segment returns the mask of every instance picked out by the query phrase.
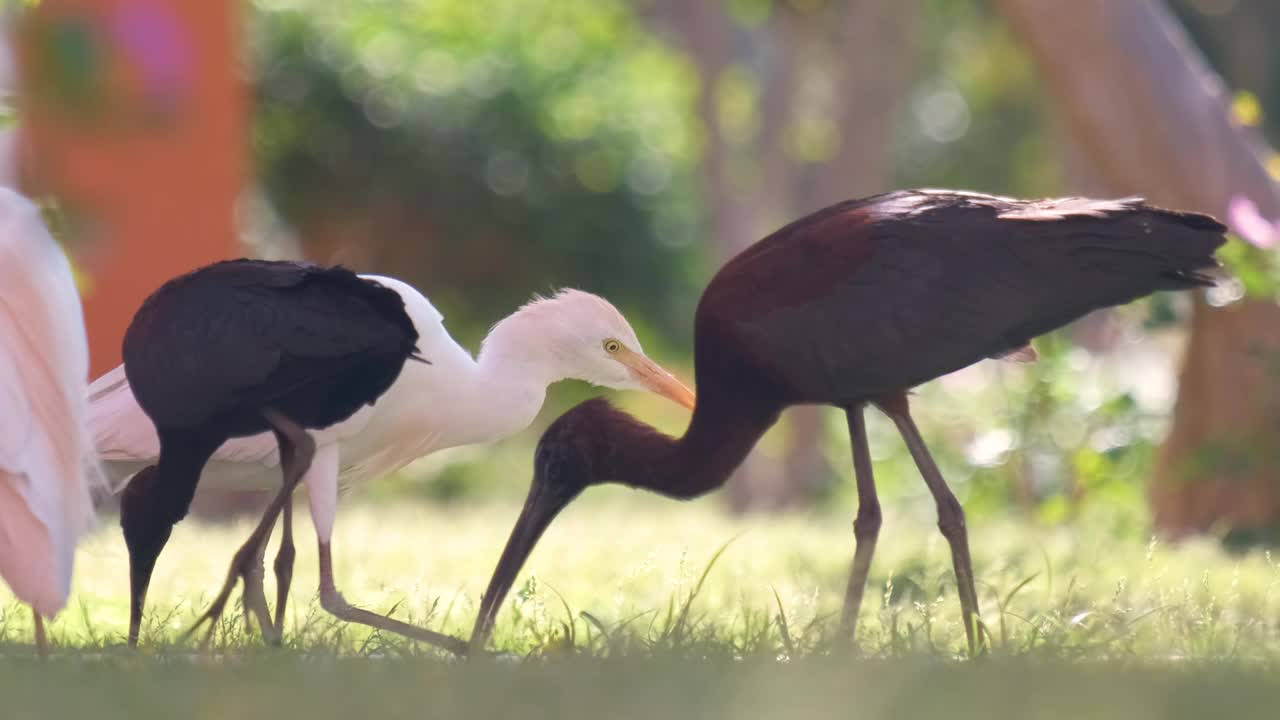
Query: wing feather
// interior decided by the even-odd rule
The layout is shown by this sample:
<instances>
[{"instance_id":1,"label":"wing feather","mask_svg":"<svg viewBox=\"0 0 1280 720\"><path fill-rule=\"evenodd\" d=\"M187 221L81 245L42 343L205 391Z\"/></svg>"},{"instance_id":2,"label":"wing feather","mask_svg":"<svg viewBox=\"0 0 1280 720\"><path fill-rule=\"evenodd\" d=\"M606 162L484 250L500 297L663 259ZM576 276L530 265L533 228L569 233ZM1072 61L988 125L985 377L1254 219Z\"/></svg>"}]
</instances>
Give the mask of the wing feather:
<instances>
[{"instance_id":1,"label":"wing feather","mask_svg":"<svg viewBox=\"0 0 1280 720\"><path fill-rule=\"evenodd\" d=\"M44 225L37 207L19 194L0 187L0 396L9 404L0 414L0 569L18 596L49 617L59 612L69 591L76 542L93 522L92 490L104 484L86 423L88 350L79 298L68 261Z\"/></svg>"},{"instance_id":2,"label":"wing feather","mask_svg":"<svg viewBox=\"0 0 1280 720\"><path fill-rule=\"evenodd\" d=\"M90 387L90 428L110 479L113 492L118 492L139 469L158 460L159 439L154 425L137 401L126 375L124 365L119 365L98 378ZM249 466L272 468L278 465L278 448L274 437L269 431L228 440L214 453L202 476L202 484L230 487L245 487L246 477L251 485L270 474L260 475ZM463 353L468 363L471 358L455 344L443 326L443 317L416 289L394 278L362 274L361 277L391 290L400 296L419 336L418 345L428 354ZM384 402L376 406L364 406L350 417L336 424L309 432L320 446L357 437L373 422ZM349 456L343 450L344 480L356 480L387 464ZM273 284L289 285L288 281L277 281ZM416 397L408 402L422 402Z\"/></svg>"},{"instance_id":3,"label":"wing feather","mask_svg":"<svg viewBox=\"0 0 1280 720\"><path fill-rule=\"evenodd\" d=\"M1185 289L1206 283L1199 271L1216 264L1211 253L1225 241L1223 226L1208 216L1162 210L1134 200L1096 201L1075 198L1028 202L977 194L919 191L896 193L836 205L793 223L731 260L710 284L697 313L698 333L722 336L797 402L852 402L902 390L990 357L1017 353L1033 338L1101 307L1124 303L1159 290Z\"/></svg>"},{"instance_id":4,"label":"wing feather","mask_svg":"<svg viewBox=\"0 0 1280 720\"><path fill-rule=\"evenodd\" d=\"M268 263L264 261L230 261L205 268L165 284L144 303L127 332L124 347L126 373L131 377L147 377L146 384L131 383L139 405L176 426L196 425L211 416L245 406L263 406L281 396L380 356L414 353L417 334L398 294L340 268L324 269L293 263Z\"/></svg>"},{"instance_id":5,"label":"wing feather","mask_svg":"<svg viewBox=\"0 0 1280 720\"><path fill-rule=\"evenodd\" d=\"M89 414L89 425L113 493L120 491L138 470L157 461L159 454L159 439L154 425L136 401L121 365L100 377L92 386ZM229 439L216 450L202 475L203 481L216 485L234 485L246 473L242 466L255 465L272 468L279 464L277 441L271 432L262 433ZM366 406L346 420L323 429L310 431L318 446L336 443L359 434L369 423L375 412L375 407Z\"/></svg>"}]
</instances>

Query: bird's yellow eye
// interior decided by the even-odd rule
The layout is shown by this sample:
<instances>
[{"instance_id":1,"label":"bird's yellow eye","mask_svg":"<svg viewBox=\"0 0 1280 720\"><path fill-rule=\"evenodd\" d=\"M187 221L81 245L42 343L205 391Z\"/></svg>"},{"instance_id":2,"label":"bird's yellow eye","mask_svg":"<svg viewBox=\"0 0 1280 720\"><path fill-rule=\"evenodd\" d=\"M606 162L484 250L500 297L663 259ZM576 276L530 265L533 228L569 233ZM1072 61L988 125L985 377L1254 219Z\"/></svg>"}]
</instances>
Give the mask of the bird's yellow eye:
<instances>
[{"instance_id":1,"label":"bird's yellow eye","mask_svg":"<svg viewBox=\"0 0 1280 720\"><path fill-rule=\"evenodd\" d=\"M604 342L603 346L607 353L612 354L618 353L621 349L621 343L614 339L609 339Z\"/></svg>"}]
</instances>

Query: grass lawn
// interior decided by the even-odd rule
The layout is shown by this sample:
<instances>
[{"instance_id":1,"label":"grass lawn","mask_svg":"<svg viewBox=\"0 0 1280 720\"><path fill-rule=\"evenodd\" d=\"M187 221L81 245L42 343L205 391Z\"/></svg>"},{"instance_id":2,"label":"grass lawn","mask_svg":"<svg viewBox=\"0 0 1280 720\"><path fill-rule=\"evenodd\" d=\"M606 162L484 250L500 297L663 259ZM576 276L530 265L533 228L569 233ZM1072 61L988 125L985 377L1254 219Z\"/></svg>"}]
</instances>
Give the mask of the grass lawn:
<instances>
[{"instance_id":1,"label":"grass lawn","mask_svg":"<svg viewBox=\"0 0 1280 720\"><path fill-rule=\"evenodd\" d=\"M978 663L962 659L964 643L946 543L934 529L931 504L922 500L889 505L859 630L860 648L854 653L832 638L852 549L850 518L831 514L729 518L713 500L678 505L617 488L600 488L565 513L544 539L500 615L493 644L503 656L461 664L424 647L331 622L317 604L314 542L305 519L298 524L299 553L285 650L273 652L244 630L237 606L220 628L211 657L174 642L213 595L249 522L220 526L181 523L157 567L141 654L120 648L127 623L127 558L113 516L81 548L72 603L50 628L57 649L48 664L31 657L29 613L0 590L0 692L6 717L125 717L353 717L363 713L456 716L657 717L672 714L723 717L1182 717L1273 709L1280 700L1280 592L1280 568L1265 552L1229 555L1207 540L1170 547L1137 537L1120 538L1097 517L1052 530L1013 520L973 521L971 531L984 620L993 635L993 653ZM358 502L342 505L334 547L340 587L352 603L457 635L469 632L479 597L519 507L510 503L450 506Z\"/></svg>"}]
</instances>

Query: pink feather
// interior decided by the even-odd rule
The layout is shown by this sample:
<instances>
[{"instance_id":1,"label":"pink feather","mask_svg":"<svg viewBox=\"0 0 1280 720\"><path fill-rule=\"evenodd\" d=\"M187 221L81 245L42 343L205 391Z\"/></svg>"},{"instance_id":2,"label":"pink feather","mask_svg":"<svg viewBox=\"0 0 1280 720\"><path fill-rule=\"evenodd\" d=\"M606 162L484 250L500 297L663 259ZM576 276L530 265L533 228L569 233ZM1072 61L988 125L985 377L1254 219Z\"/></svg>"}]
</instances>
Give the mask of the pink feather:
<instances>
[{"instance_id":1,"label":"pink feather","mask_svg":"<svg viewBox=\"0 0 1280 720\"><path fill-rule=\"evenodd\" d=\"M0 188L0 402L5 403L0 415L0 574L20 600L32 605L42 616L53 617L65 604L70 588L76 542L93 523L92 487L105 487L91 437L86 429L88 352L81 305L68 261L44 225L37 206L8 188Z\"/></svg>"},{"instance_id":2,"label":"pink feather","mask_svg":"<svg viewBox=\"0 0 1280 720\"><path fill-rule=\"evenodd\" d=\"M1257 247L1265 249L1273 247L1277 241L1277 237L1280 233L1277 229L1276 225L1262 216L1253 201L1246 196L1236 195L1231 198L1228 207L1229 222L1235 232L1248 242Z\"/></svg>"}]
</instances>

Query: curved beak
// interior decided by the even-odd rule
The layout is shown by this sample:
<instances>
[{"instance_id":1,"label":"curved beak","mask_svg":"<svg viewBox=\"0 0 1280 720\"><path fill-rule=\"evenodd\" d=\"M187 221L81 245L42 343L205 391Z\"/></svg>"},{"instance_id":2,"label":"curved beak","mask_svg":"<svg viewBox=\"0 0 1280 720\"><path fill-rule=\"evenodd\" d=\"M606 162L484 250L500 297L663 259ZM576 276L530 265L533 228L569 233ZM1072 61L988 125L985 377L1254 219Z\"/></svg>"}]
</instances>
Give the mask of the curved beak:
<instances>
[{"instance_id":1,"label":"curved beak","mask_svg":"<svg viewBox=\"0 0 1280 720\"><path fill-rule=\"evenodd\" d=\"M623 348L617 355L617 360L629 369L635 380L650 390L675 402L691 410L695 407L696 394L670 373L642 354Z\"/></svg>"},{"instance_id":2,"label":"curved beak","mask_svg":"<svg viewBox=\"0 0 1280 720\"><path fill-rule=\"evenodd\" d=\"M470 654L475 654L482 651L492 630L496 616L505 598L534 547L548 526L563 508L575 497L576 493L567 496L549 491L547 484L535 478L525 504L496 567L487 589L481 599L481 605L470 641Z\"/></svg>"}]
</instances>

